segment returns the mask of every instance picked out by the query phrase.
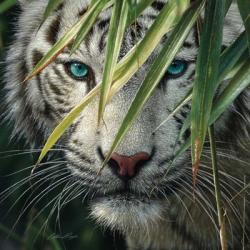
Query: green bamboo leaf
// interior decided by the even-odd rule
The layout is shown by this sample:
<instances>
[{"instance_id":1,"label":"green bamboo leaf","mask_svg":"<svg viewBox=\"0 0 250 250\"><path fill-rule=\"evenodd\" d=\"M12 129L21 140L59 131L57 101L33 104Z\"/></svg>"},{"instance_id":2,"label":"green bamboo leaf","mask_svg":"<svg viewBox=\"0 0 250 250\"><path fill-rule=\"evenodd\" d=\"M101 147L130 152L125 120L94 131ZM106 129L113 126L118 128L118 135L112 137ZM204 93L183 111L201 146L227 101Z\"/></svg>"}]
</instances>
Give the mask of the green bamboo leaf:
<instances>
[{"instance_id":1,"label":"green bamboo leaf","mask_svg":"<svg viewBox=\"0 0 250 250\"><path fill-rule=\"evenodd\" d=\"M223 84L225 80L225 84L228 80L231 80L242 66L249 57L248 50L247 48L243 53L239 60L237 62L234 66L228 73L225 77L223 82L222 82Z\"/></svg>"},{"instance_id":2,"label":"green bamboo leaf","mask_svg":"<svg viewBox=\"0 0 250 250\"><path fill-rule=\"evenodd\" d=\"M42 23L47 19L50 15L63 1L64 0L49 0L49 1L45 10Z\"/></svg>"},{"instance_id":3,"label":"green bamboo leaf","mask_svg":"<svg viewBox=\"0 0 250 250\"><path fill-rule=\"evenodd\" d=\"M97 3L98 0L91 0L91 4L90 2L89 8L90 8Z\"/></svg>"},{"instance_id":4,"label":"green bamboo leaf","mask_svg":"<svg viewBox=\"0 0 250 250\"><path fill-rule=\"evenodd\" d=\"M231 5L233 0L226 0L225 5L225 10L226 14L229 9Z\"/></svg>"},{"instance_id":5,"label":"green bamboo leaf","mask_svg":"<svg viewBox=\"0 0 250 250\"><path fill-rule=\"evenodd\" d=\"M85 107L90 103L97 94L99 91L99 86L98 86L91 91L90 91L81 103L71 110L71 111L57 126L53 131L49 137L39 156L37 163L37 165L39 164L48 152L54 145L69 127L80 114Z\"/></svg>"},{"instance_id":6,"label":"green bamboo leaf","mask_svg":"<svg viewBox=\"0 0 250 250\"><path fill-rule=\"evenodd\" d=\"M54 60L75 37L78 33L82 27L83 23L89 23L85 21L91 19L92 15L95 14L96 9L101 5L104 7L106 1L100 0L97 3L91 7L81 19L74 25L70 29L60 40L56 42L56 43L47 53L38 63L31 72L25 79L24 82L30 79L34 76L40 72ZM88 29L88 27L85 28Z\"/></svg>"},{"instance_id":7,"label":"green bamboo leaf","mask_svg":"<svg viewBox=\"0 0 250 250\"><path fill-rule=\"evenodd\" d=\"M214 131L214 127L212 124L209 128L209 136L210 142L211 156L212 162L213 176L214 182L215 194L217 210L217 214L219 227L219 231L221 247L222 250L226 250L228 249L227 245L226 234L225 220L224 220L222 204L222 198L220 184L219 176L219 172L217 158L216 147L216 143Z\"/></svg>"},{"instance_id":8,"label":"green bamboo leaf","mask_svg":"<svg viewBox=\"0 0 250 250\"><path fill-rule=\"evenodd\" d=\"M92 7L96 6L95 10L93 12L89 17L82 25L80 29L72 46L71 50L71 54L72 54L77 50L88 33L94 24L98 16L104 7L109 1L110 0L104 0L100 1L94 1Z\"/></svg>"},{"instance_id":9,"label":"green bamboo leaf","mask_svg":"<svg viewBox=\"0 0 250 250\"><path fill-rule=\"evenodd\" d=\"M213 106L210 118L209 119L209 126L211 126L230 106L233 102L239 95L241 93L250 85L250 61L249 57L248 57L235 75L231 80L227 86L219 96L214 103ZM191 145L191 138L188 138L187 140L182 146L176 153L173 161L174 161L188 149Z\"/></svg>"},{"instance_id":10,"label":"green bamboo leaf","mask_svg":"<svg viewBox=\"0 0 250 250\"><path fill-rule=\"evenodd\" d=\"M122 86L128 82L128 81L135 73L146 61L159 43L164 35L173 28L173 27L179 20L182 15L177 4L176 0L170 0L164 7L146 34L142 41L133 47L126 56L126 57L121 60L118 65L116 71L114 75L114 83L110 92L110 95L113 96ZM181 1L185 4L185 10L189 5L189 0L185 1Z\"/></svg>"},{"instance_id":11,"label":"green bamboo leaf","mask_svg":"<svg viewBox=\"0 0 250 250\"><path fill-rule=\"evenodd\" d=\"M220 57L219 74L219 79L217 84L220 83L226 79L230 78L232 73L238 71L239 67L241 67L243 62L245 62L245 60L248 56L246 51L247 47L247 39L246 34L244 31L235 41L232 45L231 45L224 51L223 52ZM190 127L191 121L191 115L188 115L186 119L185 120L179 135L179 139L182 137L186 130Z\"/></svg>"},{"instance_id":12,"label":"green bamboo leaf","mask_svg":"<svg viewBox=\"0 0 250 250\"><path fill-rule=\"evenodd\" d=\"M131 25L136 19L148 6L152 4L155 0L139 0L139 1L131 3L130 7L131 7L129 11L130 11L130 15L128 16L127 23L127 27Z\"/></svg>"},{"instance_id":13,"label":"green bamboo leaf","mask_svg":"<svg viewBox=\"0 0 250 250\"><path fill-rule=\"evenodd\" d=\"M237 0L238 5L240 12L242 18L244 23L247 35L248 43L249 53L250 55L250 5L249 0Z\"/></svg>"},{"instance_id":14,"label":"green bamboo leaf","mask_svg":"<svg viewBox=\"0 0 250 250\"><path fill-rule=\"evenodd\" d=\"M104 110L108 99L109 93L111 87L113 76L119 55L121 46L123 39L126 27L127 20L129 11L129 5L127 0L122 1L116 1L114 5L111 19L109 28L108 41L107 43L104 67L103 80L102 78L101 92L99 106L98 119L98 123L99 123L103 115Z\"/></svg>"},{"instance_id":15,"label":"green bamboo leaf","mask_svg":"<svg viewBox=\"0 0 250 250\"><path fill-rule=\"evenodd\" d=\"M243 32L235 41L233 44L223 51L223 52L220 58L219 73L219 81L218 83L224 79L229 73L243 54L244 54L247 48L247 37L246 32Z\"/></svg>"},{"instance_id":16,"label":"green bamboo leaf","mask_svg":"<svg viewBox=\"0 0 250 250\"><path fill-rule=\"evenodd\" d=\"M103 164L104 167L112 153L117 147L128 130L131 126L133 122L136 118L144 105L151 95L169 66L177 53L183 44L185 40L196 20L205 2L206 1L198 1L191 6L187 12L185 12L183 16L170 35L158 56L154 61L152 66L149 71L142 85L137 93L135 98L130 107L128 112L123 121L115 138Z\"/></svg>"},{"instance_id":17,"label":"green bamboo leaf","mask_svg":"<svg viewBox=\"0 0 250 250\"><path fill-rule=\"evenodd\" d=\"M129 0L132 1L130 10L129 11L130 13L127 20L127 27L131 25L143 11L155 1L156 0L137 0L139 1L133 0ZM174 2L177 6L178 7L177 12L177 17L181 15L186 9L189 4L190 0L178 0Z\"/></svg>"},{"instance_id":18,"label":"green bamboo leaf","mask_svg":"<svg viewBox=\"0 0 250 250\"><path fill-rule=\"evenodd\" d=\"M206 6L204 23L201 34L201 42L197 60L195 81L194 82L192 98L191 119L191 131L192 157L194 181L195 182L196 177L199 165L200 158L208 127L208 123L212 106L214 94L216 90L218 78L219 63L222 39L224 14L225 12L225 0L209 0Z\"/></svg>"},{"instance_id":19,"label":"green bamboo leaf","mask_svg":"<svg viewBox=\"0 0 250 250\"><path fill-rule=\"evenodd\" d=\"M126 27L129 27L136 19L154 0L144 0L132 5L133 7L134 8L129 8L129 14L127 18L127 22ZM84 39L88 31L84 25L79 32L79 33L76 38L71 50L71 53L74 53L80 45ZM96 11L97 16L95 16L93 15L89 21L92 25L94 24L94 20L95 20L99 13L97 12ZM94 5L99 0L93 0L91 3L90 7ZM115 1L110 1L110 6L114 4L112 3ZM183 1L185 2L187 0Z\"/></svg>"},{"instance_id":20,"label":"green bamboo leaf","mask_svg":"<svg viewBox=\"0 0 250 250\"><path fill-rule=\"evenodd\" d=\"M130 7L130 13L128 20L128 26L132 24L135 20L146 8L152 4L155 0L128 0ZM189 3L190 1L177 0L175 1L178 7L178 15L184 12L186 8L187 4L187 2Z\"/></svg>"},{"instance_id":21,"label":"green bamboo leaf","mask_svg":"<svg viewBox=\"0 0 250 250\"><path fill-rule=\"evenodd\" d=\"M132 49L127 55L118 65L118 67L114 75L114 82L111 90L109 99L124 85L145 62L158 44L162 38L178 21L182 15L189 5L189 0L180 0L176 1L168 1L149 30L143 40ZM150 5L152 1L148 0L146 1L141 1L136 5L134 5L136 10L134 11L138 14L134 17L136 18L148 5ZM132 19L126 24L128 25L132 20ZM132 13L132 10L129 11Z\"/></svg>"},{"instance_id":22,"label":"green bamboo leaf","mask_svg":"<svg viewBox=\"0 0 250 250\"><path fill-rule=\"evenodd\" d=\"M162 123L161 121L161 124L152 132L154 133L164 124L176 114L180 111L182 107L189 103L192 99L192 93L189 92L182 101L178 104L176 106L174 109Z\"/></svg>"},{"instance_id":23,"label":"green bamboo leaf","mask_svg":"<svg viewBox=\"0 0 250 250\"><path fill-rule=\"evenodd\" d=\"M216 99L212 109L211 115L209 119L209 123L210 125L214 123L223 113L233 102L241 92L249 86L250 82L250 59L248 58L224 90L220 96Z\"/></svg>"},{"instance_id":24,"label":"green bamboo leaf","mask_svg":"<svg viewBox=\"0 0 250 250\"><path fill-rule=\"evenodd\" d=\"M127 4L128 3L130 9L132 8L136 8L135 7L137 4L137 0L127 0Z\"/></svg>"},{"instance_id":25,"label":"green bamboo leaf","mask_svg":"<svg viewBox=\"0 0 250 250\"><path fill-rule=\"evenodd\" d=\"M163 9L147 33L144 39L129 52L118 64L114 73L114 81L110 91L109 99L127 82L138 69L147 59L160 41L164 35L173 25L180 17L176 16L177 6L175 0L171 0ZM49 150L50 150L63 134L66 130L74 121L82 111L100 90L100 83L91 91L91 93L84 98L63 120L53 131L46 143L38 159L38 163L40 163ZM139 53L135 51L139 49ZM137 60L139 56L139 61ZM188 0L186 3L188 4Z\"/></svg>"},{"instance_id":26,"label":"green bamboo leaf","mask_svg":"<svg viewBox=\"0 0 250 250\"><path fill-rule=\"evenodd\" d=\"M4 13L5 12L16 4L18 2L15 0L6 0L1 3L0 4L0 14Z\"/></svg>"}]
</instances>

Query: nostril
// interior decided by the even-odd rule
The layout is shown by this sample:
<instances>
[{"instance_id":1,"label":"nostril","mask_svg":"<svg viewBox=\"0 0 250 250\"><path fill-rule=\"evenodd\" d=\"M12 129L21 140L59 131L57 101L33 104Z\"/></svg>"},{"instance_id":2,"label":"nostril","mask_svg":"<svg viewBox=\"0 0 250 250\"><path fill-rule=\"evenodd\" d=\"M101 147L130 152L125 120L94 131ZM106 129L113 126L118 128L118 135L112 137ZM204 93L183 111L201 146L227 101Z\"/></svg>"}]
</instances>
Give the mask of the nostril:
<instances>
[{"instance_id":1,"label":"nostril","mask_svg":"<svg viewBox=\"0 0 250 250\"><path fill-rule=\"evenodd\" d=\"M115 153L112 154L109 162L108 163L111 168L120 178L128 180L134 177L150 158L149 154L145 152L140 152L132 156L126 156Z\"/></svg>"},{"instance_id":2,"label":"nostril","mask_svg":"<svg viewBox=\"0 0 250 250\"><path fill-rule=\"evenodd\" d=\"M110 167L115 174L118 174L119 166L117 162L111 158L108 162L109 167Z\"/></svg>"}]
</instances>

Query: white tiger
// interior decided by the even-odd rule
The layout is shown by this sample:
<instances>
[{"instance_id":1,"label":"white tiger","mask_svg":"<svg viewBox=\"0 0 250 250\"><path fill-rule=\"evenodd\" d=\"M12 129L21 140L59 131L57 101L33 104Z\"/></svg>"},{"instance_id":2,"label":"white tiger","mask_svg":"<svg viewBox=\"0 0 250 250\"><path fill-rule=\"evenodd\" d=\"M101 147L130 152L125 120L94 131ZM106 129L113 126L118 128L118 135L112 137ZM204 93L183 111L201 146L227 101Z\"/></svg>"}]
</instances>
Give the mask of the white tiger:
<instances>
[{"instance_id":1,"label":"white tiger","mask_svg":"<svg viewBox=\"0 0 250 250\"><path fill-rule=\"evenodd\" d=\"M100 175L96 175L137 90L145 77L155 52L147 62L108 104L104 116L104 121L98 128L97 123L98 99L91 103L67 132L60 143L64 149L64 157L71 172L88 191L91 208L91 214L100 224L121 232L127 240L128 249L133 249L204 250L219 249L219 240L213 182L211 171L209 151L205 149L205 154L199 174L194 201L193 194L190 152L186 153L170 168L175 143L181 127L190 109L190 104L184 106L180 112L155 131L156 127L165 119L188 92L192 86L198 48L197 33L194 28L159 85L105 168ZM5 87L7 108L6 117L14 123L14 135L24 136L31 145L42 145L55 126L102 78L106 40L111 11L111 7L104 11L98 18L95 25L77 51L71 56L67 48L59 55L57 59L37 76L26 83L22 83L26 75L59 38L84 14L89 4L89 0L65 0L46 21L38 31L47 2L43 0L20 0L22 9L13 42L9 49L6 61ZM221 173L221 183L224 205L227 213L228 239L230 249L241 249L243 230L242 225L243 205L242 196L232 199L242 188L244 176L249 177L250 169L248 162L249 150L245 147L249 142L250 94L249 90L245 90L216 125ZM148 29L166 1L156 0L138 19L137 26L127 30L123 43L121 56L123 56ZM223 44L228 47L242 31L242 22L235 4L233 4L226 18L223 39ZM249 210L246 209L245 249L250 249L248 244L249 228ZM178 144L181 145L189 136L187 132Z\"/></svg>"}]
</instances>

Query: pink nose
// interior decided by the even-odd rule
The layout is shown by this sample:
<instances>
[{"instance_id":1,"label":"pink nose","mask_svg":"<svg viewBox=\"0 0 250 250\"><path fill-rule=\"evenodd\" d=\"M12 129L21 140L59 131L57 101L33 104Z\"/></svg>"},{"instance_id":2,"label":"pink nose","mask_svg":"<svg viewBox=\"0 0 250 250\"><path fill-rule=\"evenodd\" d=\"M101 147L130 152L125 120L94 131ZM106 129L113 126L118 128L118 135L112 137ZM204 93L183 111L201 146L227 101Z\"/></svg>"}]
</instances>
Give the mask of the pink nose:
<instances>
[{"instance_id":1,"label":"pink nose","mask_svg":"<svg viewBox=\"0 0 250 250\"><path fill-rule=\"evenodd\" d=\"M144 163L150 159L150 155L148 153L144 152L140 152L132 156L126 156L117 154L119 153L114 153L112 154L110 159L109 164L113 169L117 175L123 179L130 179L134 177L138 171L140 167L142 167Z\"/></svg>"}]
</instances>

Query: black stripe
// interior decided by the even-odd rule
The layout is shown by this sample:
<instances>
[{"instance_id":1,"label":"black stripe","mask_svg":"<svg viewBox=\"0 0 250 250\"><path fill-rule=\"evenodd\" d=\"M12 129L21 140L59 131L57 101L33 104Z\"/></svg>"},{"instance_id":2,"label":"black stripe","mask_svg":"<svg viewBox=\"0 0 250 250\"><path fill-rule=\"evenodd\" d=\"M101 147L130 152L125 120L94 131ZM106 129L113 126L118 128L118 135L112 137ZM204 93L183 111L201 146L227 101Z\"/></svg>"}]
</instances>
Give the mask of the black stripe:
<instances>
[{"instance_id":1,"label":"black stripe","mask_svg":"<svg viewBox=\"0 0 250 250\"><path fill-rule=\"evenodd\" d=\"M47 118L53 121L59 120L61 117L57 111L56 113L56 111L50 103L46 100L46 96L49 96L45 93L46 91L47 90L42 88L40 76L38 76L38 81L39 79L38 85L42 98L44 105L44 109L42 114Z\"/></svg>"},{"instance_id":2,"label":"black stripe","mask_svg":"<svg viewBox=\"0 0 250 250\"><path fill-rule=\"evenodd\" d=\"M43 57L43 53L39 51L36 49L33 51L32 52L32 60L33 66L34 68Z\"/></svg>"},{"instance_id":3,"label":"black stripe","mask_svg":"<svg viewBox=\"0 0 250 250\"><path fill-rule=\"evenodd\" d=\"M157 15L154 15L150 14L148 15L144 16L148 18L150 18L148 19L155 20L157 17Z\"/></svg>"},{"instance_id":4,"label":"black stripe","mask_svg":"<svg viewBox=\"0 0 250 250\"><path fill-rule=\"evenodd\" d=\"M63 90L58 86L56 85L52 79L50 79L49 74L46 75L47 79L47 80L49 87L54 94L61 96L61 95L65 95L65 90ZM58 75L55 69L55 68L54 66L54 70L58 77L59 76L61 78L60 75ZM60 81L65 80L65 79L60 79Z\"/></svg>"},{"instance_id":5,"label":"black stripe","mask_svg":"<svg viewBox=\"0 0 250 250\"><path fill-rule=\"evenodd\" d=\"M85 155L84 156L83 152L76 149L69 145L67 150L76 156L76 157L82 161L84 161L90 164L94 164L94 161L90 159ZM78 144L76 144L74 145L78 146ZM74 143L74 141L72 142Z\"/></svg>"},{"instance_id":6,"label":"black stripe","mask_svg":"<svg viewBox=\"0 0 250 250\"><path fill-rule=\"evenodd\" d=\"M41 59L42 59L43 55L41 52L36 49L33 51L32 52L32 60L33 66L34 68ZM37 83L38 88L42 96L43 94L42 85L40 75L38 74L34 77L36 77Z\"/></svg>"},{"instance_id":7,"label":"black stripe","mask_svg":"<svg viewBox=\"0 0 250 250\"><path fill-rule=\"evenodd\" d=\"M75 133L77 129L78 126L81 122L79 120L77 121L72 124L71 125L69 129L68 128L68 133L71 135ZM77 140L73 140L73 143L77 142L75 141Z\"/></svg>"},{"instance_id":8,"label":"black stripe","mask_svg":"<svg viewBox=\"0 0 250 250\"><path fill-rule=\"evenodd\" d=\"M61 87L60 91L62 92L66 92L67 94L70 90L70 89L69 87L68 89L66 84L68 84L68 83L65 77L63 76L61 71L60 70L59 71L57 67L53 67L53 69L55 73L59 78L59 79L63 84ZM62 93L64 94L66 93Z\"/></svg>"},{"instance_id":9,"label":"black stripe","mask_svg":"<svg viewBox=\"0 0 250 250\"><path fill-rule=\"evenodd\" d=\"M104 29L109 25L110 19L110 18L106 19L105 19L101 21L97 24L99 28L103 30Z\"/></svg>"},{"instance_id":10,"label":"black stripe","mask_svg":"<svg viewBox=\"0 0 250 250\"><path fill-rule=\"evenodd\" d=\"M46 97L47 96L44 92L43 85L42 86L41 76L38 74L35 79L37 80L37 84L40 94L41 94L44 105L44 109L42 113L40 113L49 119L54 120L58 120L56 119L60 118L51 105L47 102ZM33 61L35 57L37 60L39 57L39 51L35 50L34 52L33 50ZM55 116L52 115L52 113L54 113ZM52 112L53 110L54 112Z\"/></svg>"},{"instance_id":11,"label":"black stripe","mask_svg":"<svg viewBox=\"0 0 250 250\"><path fill-rule=\"evenodd\" d=\"M105 39L107 35L108 30L106 30L106 32L105 30L100 38L100 40L98 44L99 52L103 52L104 49L106 45L106 39Z\"/></svg>"},{"instance_id":12,"label":"black stripe","mask_svg":"<svg viewBox=\"0 0 250 250\"><path fill-rule=\"evenodd\" d=\"M199 35L198 28L198 24L196 25L195 26L193 30L194 30L194 40L196 47L199 47Z\"/></svg>"},{"instance_id":13,"label":"black stripe","mask_svg":"<svg viewBox=\"0 0 250 250\"><path fill-rule=\"evenodd\" d=\"M57 96L56 98L55 96L55 101L59 104L61 104L69 106L70 104L67 102L66 101L64 98L61 98Z\"/></svg>"},{"instance_id":14,"label":"black stripe","mask_svg":"<svg viewBox=\"0 0 250 250\"><path fill-rule=\"evenodd\" d=\"M88 8L89 7L87 7L83 8L83 9L79 11L78 16L81 17L87 12Z\"/></svg>"},{"instance_id":15,"label":"black stripe","mask_svg":"<svg viewBox=\"0 0 250 250\"><path fill-rule=\"evenodd\" d=\"M57 108L57 110L60 115L60 119L62 119L62 117L68 114L73 108L74 107L69 108L63 107L59 107L61 108Z\"/></svg>"},{"instance_id":16,"label":"black stripe","mask_svg":"<svg viewBox=\"0 0 250 250\"><path fill-rule=\"evenodd\" d=\"M156 1L154 2L153 2L151 6L157 11L161 11L165 4L164 2Z\"/></svg>"},{"instance_id":17,"label":"black stripe","mask_svg":"<svg viewBox=\"0 0 250 250\"><path fill-rule=\"evenodd\" d=\"M54 116L52 114L52 109L50 104L48 104L45 100L44 102L45 108L44 109L44 113L43 111L44 116L50 119L51 120L56 120Z\"/></svg>"},{"instance_id":18,"label":"black stripe","mask_svg":"<svg viewBox=\"0 0 250 250\"><path fill-rule=\"evenodd\" d=\"M182 139L185 141L187 141L191 135L191 131L192 130L188 129L184 132Z\"/></svg>"},{"instance_id":19,"label":"black stripe","mask_svg":"<svg viewBox=\"0 0 250 250\"><path fill-rule=\"evenodd\" d=\"M79 163L73 162L72 163L72 159L69 163L70 165L81 172L83 172L89 174L89 178L87 180L87 177L84 177L84 181L93 181L91 182L97 184L99 183L95 181L95 183L91 177L97 177L97 170L96 172L91 170L91 169L83 165L79 165Z\"/></svg>"},{"instance_id":20,"label":"black stripe","mask_svg":"<svg viewBox=\"0 0 250 250\"><path fill-rule=\"evenodd\" d=\"M44 102L46 107L46 111L48 111L44 114L49 118L51 118L54 114L54 117L53 117L55 120L62 119L63 116L68 113L72 110L72 107L66 107L66 102L64 102L63 101L62 106L56 108L54 107L50 104L50 100L49 100L46 98L50 96L50 91L49 93L48 89L45 88L41 90L41 92L42 98ZM54 98L53 100L55 100Z\"/></svg>"},{"instance_id":21,"label":"black stripe","mask_svg":"<svg viewBox=\"0 0 250 250\"><path fill-rule=\"evenodd\" d=\"M183 124L183 120L175 115L173 117L178 124L182 126Z\"/></svg>"},{"instance_id":22,"label":"black stripe","mask_svg":"<svg viewBox=\"0 0 250 250\"><path fill-rule=\"evenodd\" d=\"M75 155L75 157L76 157L80 160L84 162L86 162L90 164L94 164L94 161L93 161L89 159L88 158L88 157L82 154L83 153L75 150L76 149L71 148L67 149L70 150L71 153Z\"/></svg>"},{"instance_id":23,"label":"black stripe","mask_svg":"<svg viewBox=\"0 0 250 250\"><path fill-rule=\"evenodd\" d=\"M47 30L46 37L47 42L51 44L52 45L53 45L57 42L59 30L60 28L61 17L59 14L52 22L49 26Z\"/></svg>"},{"instance_id":24,"label":"black stripe","mask_svg":"<svg viewBox=\"0 0 250 250\"><path fill-rule=\"evenodd\" d=\"M91 42L93 34L94 34L94 25L89 31L84 40L85 45L88 52L89 53L91 54L90 47Z\"/></svg>"},{"instance_id":25,"label":"black stripe","mask_svg":"<svg viewBox=\"0 0 250 250\"><path fill-rule=\"evenodd\" d=\"M182 110L181 109L180 114L184 119L188 117L187 116L190 110Z\"/></svg>"},{"instance_id":26,"label":"black stripe","mask_svg":"<svg viewBox=\"0 0 250 250\"><path fill-rule=\"evenodd\" d=\"M193 46L193 44L189 42L185 41L183 45L183 47L188 48L192 48Z\"/></svg>"},{"instance_id":27,"label":"black stripe","mask_svg":"<svg viewBox=\"0 0 250 250\"><path fill-rule=\"evenodd\" d=\"M55 66L53 69L58 77L60 82L64 84L59 88L52 80L50 82L49 79L49 75L48 77L48 81L52 88L56 88L54 89L58 91L59 92L54 92L57 96L56 95L55 100L60 104L64 104L69 106L70 105L68 101L63 98L65 95L71 91L71 88L67 88L67 85L68 83L65 78L62 74L62 72Z\"/></svg>"},{"instance_id":28,"label":"black stripe","mask_svg":"<svg viewBox=\"0 0 250 250\"><path fill-rule=\"evenodd\" d=\"M52 92L57 95L64 95L64 94L59 87L55 85L51 80L50 82L48 78L48 84Z\"/></svg>"},{"instance_id":29,"label":"black stripe","mask_svg":"<svg viewBox=\"0 0 250 250\"><path fill-rule=\"evenodd\" d=\"M59 4L59 5L56 10L57 11L61 11L63 9L64 5L64 3L63 3Z\"/></svg>"},{"instance_id":30,"label":"black stripe","mask_svg":"<svg viewBox=\"0 0 250 250\"><path fill-rule=\"evenodd\" d=\"M31 104L29 104L29 100L26 95L26 88L24 88L28 85L24 83L21 87L19 92L17 94L16 98L21 101L21 104L20 104L23 108L19 118L21 120L19 124L25 124L27 135L32 143L36 143L36 145L40 145L44 143L44 133L41 127L38 123L37 119L34 118L33 114L33 110ZM17 58L17 60L21 60L16 62L16 65L18 65L19 69L21 81L22 82L28 74L28 68L26 60L22 58ZM26 43L24 43L23 52L21 55L26 55L29 42L28 38Z\"/></svg>"},{"instance_id":31,"label":"black stripe","mask_svg":"<svg viewBox=\"0 0 250 250\"><path fill-rule=\"evenodd\" d=\"M39 145L44 144L44 130L43 130L35 117L39 116L39 114L33 112L33 108L30 103L30 98L27 98L27 94L26 90L28 83L22 83L28 74L29 69L26 61L25 56L27 53L27 49L30 42L30 37L24 37L23 41L22 53L16 57L13 61L9 62L9 65L15 65L18 67L17 71L19 72L18 77L20 84L15 95L15 99L20 101L21 112L20 112L17 125L21 128L17 129L24 129L24 132L28 138L31 143L35 144L35 146Z\"/></svg>"},{"instance_id":32,"label":"black stripe","mask_svg":"<svg viewBox=\"0 0 250 250\"><path fill-rule=\"evenodd\" d=\"M138 23L133 23L131 26L130 30L130 34L133 42L135 42L139 39L137 38L140 38L142 37L142 33L143 29L141 25Z\"/></svg>"}]
</instances>

